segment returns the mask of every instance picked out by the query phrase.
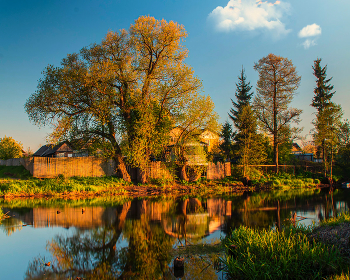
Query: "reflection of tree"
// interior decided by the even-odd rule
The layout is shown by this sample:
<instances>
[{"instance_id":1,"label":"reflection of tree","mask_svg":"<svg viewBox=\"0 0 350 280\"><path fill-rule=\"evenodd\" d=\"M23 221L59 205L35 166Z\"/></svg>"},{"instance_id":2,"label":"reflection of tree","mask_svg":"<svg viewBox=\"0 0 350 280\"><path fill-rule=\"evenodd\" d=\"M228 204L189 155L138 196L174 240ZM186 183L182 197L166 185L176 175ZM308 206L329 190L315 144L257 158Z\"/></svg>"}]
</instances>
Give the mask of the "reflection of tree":
<instances>
[{"instance_id":1,"label":"reflection of tree","mask_svg":"<svg viewBox=\"0 0 350 280\"><path fill-rule=\"evenodd\" d=\"M140 220L126 220L126 215L132 206L136 206L138 212L144 213L148 203L135 203L127 202L122 208L117 210L117 216L113 223L100 228L87 231L81 231L77 230L71 237L61 236L56 236L46 247L52 255L51 263L49 267L44 265L45 262L50 260L43 260L39 257L30 263L26 273L26 279L76 279L76 277L84 277L84 279L164 279L168 272L168 265L173 244L172 238L165 234L160 224L152 224L145 214L141 214ZM129 243L127 248L122 248L120 243L118 247L122 234L127 238Z\"/></svg>"},{"instance_id":2,"label":"reflection of tree","mask_svg":"<svg viewBox=\"0 0 350 280\"><path fill-rule=\"evenodd\" d=\"M170 254L174 242L170 236L166 235L160 224L152 224L146 217L146 215L142 215L140 220L127 220L125 227L125 235L129 241L129 246L126 253L125 260L126 260L124 270L122 277L124 279L162 279L166 277L168 268L168 264L170 261Z\"/></svg>"},{"instance_id":3,"label":"reflection of tree","mask_svg":"<svg viewBox=\"0 0 350 280\"><path fill-rule=\"evenodd\" d=\"M117 217L112 224L100 228L87 231L81 231L77 230L72 237L56 236L47 246L53 258L49 267L44 266L44 261L39 257L29 264L25 279L69 279L83 276L87 279L94 279L98 275L98 279L114 279L122 269L123 262L122 257L123 250L116 252L116 245L121 235L126 216L132 202L128 202L116 213Z\"/></svg>"},{"instance_id":4,"label":"reflection of tree","mask_svg":"<svg viewBox=\"0 0 350 280\"><path fill-rule=\"evenodd\" d=\"M14 232L19 231L22 229L22 221L16 218L10 217L8 218L6 218L0 221L0 226L7 236L9 236L14 233Z\"/></svg>"}]
</instances>

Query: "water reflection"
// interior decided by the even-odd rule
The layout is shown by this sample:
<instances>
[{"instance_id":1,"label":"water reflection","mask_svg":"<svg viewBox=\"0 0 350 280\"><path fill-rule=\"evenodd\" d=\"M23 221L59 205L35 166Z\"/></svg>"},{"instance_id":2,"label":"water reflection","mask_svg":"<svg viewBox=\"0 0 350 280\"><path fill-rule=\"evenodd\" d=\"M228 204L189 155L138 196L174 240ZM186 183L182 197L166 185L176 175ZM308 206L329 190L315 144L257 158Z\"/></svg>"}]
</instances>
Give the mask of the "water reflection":
<instances>
[{"instance_id":1,"label":"water reflection","mask_svg":"<svg viewBox=\"0 0 350 280\"><path fill-rule=\"evenodd\" d=\"M302 222L306 224L327 218L349 209L350 197L349 192L341 191L330 192L310 189L253 193L246 192L218 198L185 197L162 200L135 199L114 207L95 206L73 207L61 203L56 208L52 202L50 207L43 207L23 208L18 207L18 202L10 201L1 201L0 206L4 207L5 212L10 211L11 219L7 219L1 226L6 235L16 234L16 230L24 230L23 225L32 225L34 230L44 227L58 227L70 229L68 234L58 234L53 239L48 241L46 250L50 253L50 257L45 259L39 255L30 262L25 274L25 279L76 279L80 277L88 279L175 279L172 260L176 255L182 255L186 258L184 279L211 279L218 277L212 265L212 257L218 253L205 252L206 258L201 256L201 246L195 246L205 240L209 240L218 233L224 234L241 225L262 228L276 227L280 229L285 221L290 221L291 213L296 213L296 217L306 217ZM181 245L197 249L190 253L179 250ZM15 203L16 207L11 207L11 203ZM49 261L51 266L44 266Z\"/></svg>"}]
</instances>

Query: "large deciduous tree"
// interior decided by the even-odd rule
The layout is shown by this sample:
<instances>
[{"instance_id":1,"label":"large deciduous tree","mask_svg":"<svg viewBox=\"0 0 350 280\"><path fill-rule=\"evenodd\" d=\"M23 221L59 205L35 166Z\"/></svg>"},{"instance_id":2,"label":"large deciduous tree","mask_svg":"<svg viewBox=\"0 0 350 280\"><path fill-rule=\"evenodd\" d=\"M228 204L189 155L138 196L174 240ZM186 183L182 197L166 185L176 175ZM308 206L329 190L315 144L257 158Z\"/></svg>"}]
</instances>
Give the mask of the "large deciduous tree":
<instances>
[{"instance_id":1,"label":"large deciduous tree","mask_svg":"<svg viewBox=\"0 0 350 280\"><path fill-rule=\"evenodd\" d=\"M7 137L6 135L2 138L0 138L0 159L5 160L15 158L19 158L23 156L23 146L21 142L19 142L15 141L12 137Z\"/></svg>"},{"instance_id":2,"label":"large deciduous tree","mask_svg":"<svg viewBox=\"0 0 350 280\"><path fill-rule=\"evenodd\" d=\"M287 141L291 131L296 132L296 128L291 128L291 123L293 122L298 123L302 110L289 107L289 106L292 101L301 79L291 61L286 58L272 54L269 55L260 59L258 63L255 63L254 68L259 74L259 79L257 83L257 93L254 101L254 105L262 129L272 136L273 146L273 160L276 167L276 172L278 172L278 146Z\"/></svg>"},{"instance_id":3,"label":"large deciduous tree","mask_svg":"<svg viewBox=\"0 0 350 280\"><path fill-rule=\"evenodd\" d=\"M161 151L172 124L186 114L187 105L198 99L198 91L201 87L201 82L195 77L192 69L185 62L188 52L182 43L187 35L184 27L174 22L160 21L148 16L142 16L135 21L128 31L109 32L100 44L94 44L81 50L78 54L72 54L63 59L60 67L47 66L43 73L44 77L39 80L38 89L26 102L25 107L30 119L37 124L42 125L51 124L55 125L55 138L67 138L79 140L105 142L125 180L130 181L130 177L126 169L120 144L122 139L126 141L127 147L128 160L135 166L143 168L151 154L155 154Z\"/></svg>"}]
</instances>

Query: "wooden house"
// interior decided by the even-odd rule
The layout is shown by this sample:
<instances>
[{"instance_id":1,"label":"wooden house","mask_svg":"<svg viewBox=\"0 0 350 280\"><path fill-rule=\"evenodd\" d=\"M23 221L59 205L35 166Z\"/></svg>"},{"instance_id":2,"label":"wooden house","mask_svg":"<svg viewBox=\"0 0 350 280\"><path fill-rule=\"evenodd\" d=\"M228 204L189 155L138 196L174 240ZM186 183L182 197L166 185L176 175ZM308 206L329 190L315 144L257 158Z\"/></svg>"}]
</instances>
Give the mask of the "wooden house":
<instances>
[{"instance_id":1,"label":"wooden house","mask_svg":"<svg viewBox=\"0 0 350 280\"><path fill-rule=\"evenodd\" d=\"M70 142L66 141L60 143L56 145L50 144L42 146L41 148L32 155L35 157L73 157L73 149L69 143Z\"/></svg>"}]
</instances>

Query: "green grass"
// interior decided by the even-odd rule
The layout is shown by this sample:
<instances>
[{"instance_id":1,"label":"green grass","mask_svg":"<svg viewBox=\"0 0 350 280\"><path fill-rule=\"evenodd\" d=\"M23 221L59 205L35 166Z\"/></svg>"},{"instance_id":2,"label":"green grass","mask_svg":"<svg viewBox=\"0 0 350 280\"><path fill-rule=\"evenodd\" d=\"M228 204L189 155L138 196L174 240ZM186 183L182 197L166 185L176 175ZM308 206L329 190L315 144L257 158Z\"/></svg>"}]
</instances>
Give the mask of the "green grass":
<instances>
[{"instance_id":1,"label":"green grass","mask_svg":"<svg viewBox=\"0 0 350 280\"><path fill-rule=\"evenodd\" d=\"M330 218L321 222L320 225L321 226L336 226L342 223L347 222L345 223L350 223L350 211L341 213L335 217Z\"/></svg>"},{"instance_id":2,"label":"green grass","mask_svg":"<svg viewBox=\"0 0 350 280\"><path fill-rule=\"evenodd\" d=\"M32 178L32 176L28 170L27 170L22 166L0 166L0 178L8 178L27 179Z\"/></svg>"},{"instance_id":3,"label":"green grass","mask_svg":"<svg viewBox=\"0 0 350 280\"><path fill-rule=\"evenodd\" d=\"M318 178L312 178L310 174L303 174L295 175L287 173L282 172L277 174L273 173L265 174L261 174L260 177L256 178L252 180L252 185L259 186L267 186L277 188L289 189L294 188L303 188L314 187L321 182Z\"/></svg>"},{"instance_id":4,"label":"green grass","mask_svg":"<svg viewBox=\"0 0 350 280\"><path fill-rule=\"evenodd\" d=\"M339 274L348 267L337 248L330 248L321 243L311 242L303 231L308 231L307 229L299 230L286 230L281 232L269 230L256 230L245 227L240 227L234 231L223 240L223 243L227 249L226 257L221 260L224 265L224 269L232 279L323 279L328 276ZM231 244L236 245L235 256L230 256L228 249Z\"/></svg>"},{"instance_id":5,"label":"green grass","mask_svg":"<svg viewBox=\"0 0 350 280\"><path fill-rule=\"evenodd\" d=\"M75 177L69 178L59 177L52 179L42 179L32 178L25 180L20 180L6 179L0 180L0 196L36 196L45 195L54 196L60 194L89 193L112 195L120 195L125 193L125 186L130 184L121 179L113 177Z\"/></svg>"}]
</instances>

